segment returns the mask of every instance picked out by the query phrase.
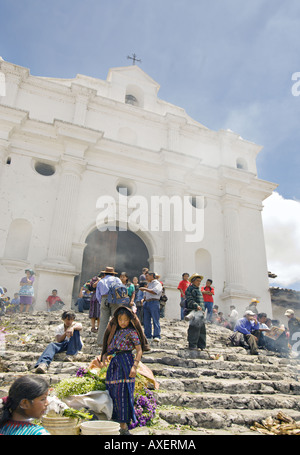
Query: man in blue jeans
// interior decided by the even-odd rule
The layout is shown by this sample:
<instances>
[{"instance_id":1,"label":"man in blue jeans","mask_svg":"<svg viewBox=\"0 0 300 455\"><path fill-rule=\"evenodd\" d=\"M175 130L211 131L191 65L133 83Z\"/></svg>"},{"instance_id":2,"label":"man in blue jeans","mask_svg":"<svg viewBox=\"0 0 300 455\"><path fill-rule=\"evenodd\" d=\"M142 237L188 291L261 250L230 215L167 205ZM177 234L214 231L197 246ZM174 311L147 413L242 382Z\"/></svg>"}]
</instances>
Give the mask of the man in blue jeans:
<instances>
[{"instance_id":1,"label":"man in blue jeans","mask_svg":"<svg viewBox=\"0 0 300 455\"><path fill-rule=\"evenodd\" d=\"M90 306L91 297L90 292L84 285L81 289L78 297L79 297L76 303L75 302L75 306L78 306L78 312L83 313L85 309L86 310L89 310Z\"/></svg>"},{"instance_id":2,"label":"man in blue jeans","mask_svg":"<svg viewBox=\"0 0 300 455\"><path fill-rule=\"evenodd\" d=\"M213 306L214 298L213 300L214 293L214 289L212 286L212 281L211 279L207 279L206 284L205 286L201 288L201 290L203 297L205 308L206 311L207 309L207 322L212 323Z\"/></svg>"},{"instance_id":3,"label":"man in blue jeans","mask_svg":"<svg viewBox=\"0 0 300 455\"><path fill-rule=\"evenodd\" d=\"M148 272L146 273L147 287L140 287L140 290L144 292L145 297L143 303L143 309L144 329L145 335L148 340L151 340L152 336L152 330L151 319L153 322L153 341L160 342L161 335L160 322L159 323L160 315L160 299L162 292L162 287L161 283L157 280L154 272Z\"/></svg>"},{"instance_id":4,"label":"man in blue jeans","mask_svg":"<svg viewBox=\"0 0 300 455\"><path fill-rule=\"evenodd\" d=\"M41 374L46 373L47 369L54 358L55 354L66 351L66 356L74 356L82 349L83 345L80 335L80 331L83 329L81 323L75 323L75 313L68 311L64 311L62 315L63 324L61 324L57 327L56 334L56 341L49 344L40 357L36 363L35 368L35 373L39 373Z\"/></svg>"}]
</instances>

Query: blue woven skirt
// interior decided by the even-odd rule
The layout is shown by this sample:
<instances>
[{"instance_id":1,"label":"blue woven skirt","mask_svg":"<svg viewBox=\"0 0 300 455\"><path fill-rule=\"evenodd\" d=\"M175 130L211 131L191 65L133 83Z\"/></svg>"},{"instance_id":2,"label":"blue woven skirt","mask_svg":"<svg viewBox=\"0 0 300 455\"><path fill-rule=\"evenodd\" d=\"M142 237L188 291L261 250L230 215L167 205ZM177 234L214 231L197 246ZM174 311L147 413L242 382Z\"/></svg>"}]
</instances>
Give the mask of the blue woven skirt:
<instances>
[{"instance_id":1,"label":"blue woven skirt","mask_svg":"<svg viewBox=\"0 0 300 455\"><path fill-rule=\"evenodd\" d=\"M134 398L135 378L129 378L129 374L134 362L134 358L131 351L120 351L113 356L108 367L106 378L106 387L113 401L113 409L112 420L122 423L136 422L136 419L134 407Z\"/></svg>"}]
</instances>

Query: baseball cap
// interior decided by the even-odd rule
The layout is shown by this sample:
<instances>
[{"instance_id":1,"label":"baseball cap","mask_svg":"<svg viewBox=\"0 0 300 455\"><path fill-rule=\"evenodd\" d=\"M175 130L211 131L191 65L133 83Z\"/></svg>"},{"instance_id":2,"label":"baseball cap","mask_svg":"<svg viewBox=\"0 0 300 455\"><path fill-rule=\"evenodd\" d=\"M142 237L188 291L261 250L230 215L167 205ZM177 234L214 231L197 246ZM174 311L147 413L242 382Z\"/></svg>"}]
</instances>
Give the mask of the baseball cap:
<instances>
[{"instance_id":1,"label":"baseball cap","mask_svg":"<svg viewBox=\"0 0 300 455\"><path fill-rule=\"evenodd\" d=\"M285 316L294 315L294 311L291 309L289 309L285 312Z\"/></svg>"},{"instance_id":2,"label":"baseball cap","mask_svg":"<svg viewBox=\"0 0 300 455\"><path fill-rule=\"evenodd\" d=\"M250 310L247 310L245 313L245 315L255 316L255 313Z\"/></svg>"}]
</instances>

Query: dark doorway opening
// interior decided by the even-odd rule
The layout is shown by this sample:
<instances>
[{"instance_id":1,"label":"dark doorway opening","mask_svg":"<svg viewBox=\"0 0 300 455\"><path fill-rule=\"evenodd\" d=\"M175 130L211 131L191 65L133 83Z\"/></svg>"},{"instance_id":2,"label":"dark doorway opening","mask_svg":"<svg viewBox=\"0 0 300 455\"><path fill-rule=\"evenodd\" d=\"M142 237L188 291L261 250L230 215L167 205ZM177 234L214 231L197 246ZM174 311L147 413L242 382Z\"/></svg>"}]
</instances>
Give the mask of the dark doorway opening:
<instances>
[{"instance_id":1,"label":"dark doorway opening","mask_svg":"<svg viewBox=\"0 0 300 455\"><path fill-rule=\"evenodd\" d=\"M73 297L76 301L81 286L89 279L97 275L108 266L113 266L119 275L122 271L126 271L131 281L134 276L139 276L143 267L149 267L149 253L147 247L138 235L131 231L120 231L117 227L117 231L103 231L95 230L89 234L86 240L86 245L83 256L82 269L81 273L74 281Z\"/></svg>"}]
</instances>

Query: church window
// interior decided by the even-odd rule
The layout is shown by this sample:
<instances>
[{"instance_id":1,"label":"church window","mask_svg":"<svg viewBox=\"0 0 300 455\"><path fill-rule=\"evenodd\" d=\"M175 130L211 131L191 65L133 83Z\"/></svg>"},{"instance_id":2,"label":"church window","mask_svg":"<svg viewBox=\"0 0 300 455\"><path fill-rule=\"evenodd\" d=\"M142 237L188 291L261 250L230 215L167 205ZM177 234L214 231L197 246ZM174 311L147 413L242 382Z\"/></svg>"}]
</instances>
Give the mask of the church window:
<instances>
[{"instance_id":1,"label":"church window","mask_svg":"<svg viewBox=\"0 0 300 455\"><path fill-rule=\"evenodd\" d=\"M134 190L133 184L131 182L125 181L121 181L116 185L116 189L119 194L126 196L130 196L133 194Z\"/></svg>"},{"instance_id":2,"label":"church window","mask_svg":"<svg viewBox=\"0 0 300 455\"><path fill-rule=\"evenodd\" d=\"M138 86L134 84L130 84L126 87L125 96L125 103L128 104L139 107L140 108L144 107L144 93L142 89Z\"/></svg>"},{"instance_id":3,"label":"church window","mask_svg":"<svg viewBox=\"0 0 300 455\"><path fill-rule=\"evenodd\" d=\"M243 158L238 158L236 161L236 165L237 169L246 170L248 170L248 168L246 160Z\"/></svg>"},{"instance_id":4,"label":"church window","mask_svg":"<svg viewBox=\"0 0 300 455\"><path fill-rule=\"evenodd\" d=\"M189 201L192 206L197 209L203 209L206 207L207 203L206 198L203 196L198 195L196 196L191 196L189 197Z\"/></svg>"},{"instance_id":5,"label":"church window","mask_svg":"<svg viewBox=\"0 0 300 455\"><path fill-rule=\"evenodd\" d=\"M130 94L127 94L125 98L125 102L126 104L130 104L136 106L140 105L139 104L137 99L134 95Z\"/></svg>"},{"instance_id":6,"label":"church window","mask_svg":"<svg viewBox=\"0 0 300 455\"><path fill-rule=\"evenodd\" d=\"M34 167L35 167L36 172L44 176L50 176L54 174L55 172L55 167L52 165L42 162L36 162Z\"/></svg>"}]
</instances>

